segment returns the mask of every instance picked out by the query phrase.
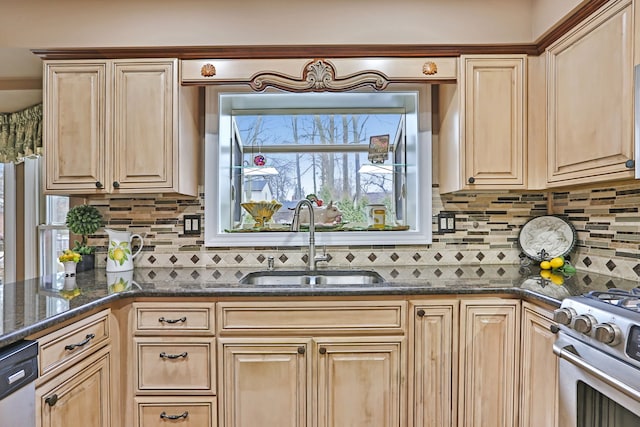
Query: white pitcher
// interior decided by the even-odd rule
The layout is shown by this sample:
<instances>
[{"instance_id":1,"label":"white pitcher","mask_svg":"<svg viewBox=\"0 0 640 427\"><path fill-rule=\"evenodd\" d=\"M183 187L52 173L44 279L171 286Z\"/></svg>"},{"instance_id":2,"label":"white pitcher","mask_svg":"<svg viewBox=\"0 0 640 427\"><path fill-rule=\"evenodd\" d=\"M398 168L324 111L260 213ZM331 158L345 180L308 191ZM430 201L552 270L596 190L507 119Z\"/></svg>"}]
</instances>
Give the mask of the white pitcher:
<instances>
[{"instance_id":1,"label":"white pitcher","mask_svg":"<svg viewBox=\"0 0 640 427\"><path fill-rule=\"evenodd\" d=\"M141 236L127 231L121 231L105 228L105 230L109 236L108 253L106 267L106 272L118 272L132 270L134 269L133 259L139 254L143 247L143 240ZM141 241L138 250L133 254L131 250L133 238L137 238Z\"/></svg>"}]
</instances>

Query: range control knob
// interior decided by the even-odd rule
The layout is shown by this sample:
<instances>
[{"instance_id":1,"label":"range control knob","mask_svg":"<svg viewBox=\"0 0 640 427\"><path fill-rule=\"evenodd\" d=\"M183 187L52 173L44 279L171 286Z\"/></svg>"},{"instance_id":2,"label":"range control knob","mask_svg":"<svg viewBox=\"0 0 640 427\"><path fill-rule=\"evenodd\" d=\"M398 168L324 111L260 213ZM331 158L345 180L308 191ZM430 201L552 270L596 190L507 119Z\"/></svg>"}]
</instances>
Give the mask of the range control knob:
<instances>
[{"instance_id":1,"label":"range control knob","mask_svg":"<svg viewBox=\"0 0 640 427\"><path fill-rule=\"evenodd\" d=\"M603 323L595 325L595 336L596 340L605 344L612 346L617 345L621 341L622 333L619 327L614 324L610 323Z\"/></svg>"},{"instance_id":2,"label":"range control knob","mask_svg":"<svg viewBox=\"0 0 640 427\"><path fill-rule=\"evenodd\" d=\"M574 317L576 316L576 312L573 308L568 307L556 309L553 313L553 320L558 323L564 325L569 325Z\"/></svg>"},{"instance_id":3,"label":"range control knob","mask_svg":"<svg viewBox=\"0 0 640 427\"><path fill-rule=\"evenodd\" d=\"M591 331L593 326L598 322L593 316L586 314L583 315L579 315L574 318L573 324L573 328L580 333L587 334Z\"/></svg>"}]
</instances>

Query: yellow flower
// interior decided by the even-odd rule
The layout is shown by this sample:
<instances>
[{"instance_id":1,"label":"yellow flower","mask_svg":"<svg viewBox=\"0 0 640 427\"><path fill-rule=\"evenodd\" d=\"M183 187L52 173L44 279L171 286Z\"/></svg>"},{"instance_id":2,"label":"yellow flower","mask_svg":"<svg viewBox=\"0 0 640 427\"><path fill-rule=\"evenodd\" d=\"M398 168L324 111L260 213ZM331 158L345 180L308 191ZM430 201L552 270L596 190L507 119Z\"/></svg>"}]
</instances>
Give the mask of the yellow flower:
<instances>
[{"instance_id":1,"label":"yellow flower","mask_svg":"<svg viewBox=\"0 0 640 427\"><path fill-rule=\"evenodd\" d=\"M70 249L66 249L58 258L60 262L64 263L65 262L72 261L76 263L80 262L82 256L78 253Z\"/></svg>"}]
</instances>

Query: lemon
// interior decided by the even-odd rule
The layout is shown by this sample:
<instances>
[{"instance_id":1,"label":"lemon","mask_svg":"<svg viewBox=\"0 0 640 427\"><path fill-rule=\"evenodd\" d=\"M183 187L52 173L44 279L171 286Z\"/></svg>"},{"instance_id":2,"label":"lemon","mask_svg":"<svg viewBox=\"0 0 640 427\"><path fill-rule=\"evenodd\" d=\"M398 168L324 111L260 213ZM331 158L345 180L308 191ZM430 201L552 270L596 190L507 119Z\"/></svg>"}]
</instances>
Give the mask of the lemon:
<instances>
[{"instance_id":1,"label":"lemon","mask_svg":"<svg viewBox=\"0 0 640 427\"><path fill-rule=\"evenodd\" d=\"M123 250L119 248L118 248L113 251L113 259L117 261L119 261L123 259L125 254Z\"/></svg>"},{"instance_id":2,"label":"lemon","mask_svg":"<svg viewBox=\"0 0 640 427\"><path fill-rule=\"evenodd\" d=\"M564 283L564 277L561 275L553 273L552 274L551 272L550 277L551 282L559 286L563 285Z\"/></svg>"},{"instance_id":3,"label":"lemon","mask_svg":"<svg viewBox=\"0 0 640 427\"><path fill-rule=\"evenodd\" d=\"M549 279L552 274L550 270L546 269L544 269L540 271L540 275L542 278Z\"/></svg>"},{"instance_id":4,"label":"lemon","mask_svg":"<svg viewBox=\"0 0 640 427\"><path fill-rule=\"evenodd\" d=\"M562 267L564 264L564 259L559 257L557 257L550 260L550 264L551 268L556 269Z\"/></svg>"},{"instance_id":5,"label":"lemon","mask_svg":"<svg viewBox=\"0 0 640 427\"><path fill-rule=\"evenodd\" d=\"M540 262L540 268L544 270L548 270L551 269L551 263L548 261L544 261Z\"/></svg>"}]
</instances>

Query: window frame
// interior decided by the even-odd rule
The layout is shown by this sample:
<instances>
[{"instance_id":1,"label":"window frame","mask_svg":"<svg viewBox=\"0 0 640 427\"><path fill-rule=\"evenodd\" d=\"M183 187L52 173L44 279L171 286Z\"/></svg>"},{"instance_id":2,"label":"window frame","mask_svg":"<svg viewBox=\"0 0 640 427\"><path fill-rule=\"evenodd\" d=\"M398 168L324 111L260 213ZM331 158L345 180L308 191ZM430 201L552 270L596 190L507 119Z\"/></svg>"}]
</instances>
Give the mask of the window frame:
<instances>
[{"instance_id":1,"label":"window frame","mask_svg":"<svg viewBox=\"0 0 640 427\"><path fill-rule=\"evenodd\" d=\"M402 107L406 110L407 148L407 195L406 212L413 212L416 220L415 229L400 231L359 231L339 232L325 231L316 233L316 243L320 245L382 245L427 244L432 243L432 164L431 115L431 87L427 84L414 84L394 83L384 91L358 90L341 95L340 107L360 108L371 107L379 108ZM205 180L204 184L205 204L205 227L204 246L209 247L305 246L308 233L280 232L258 233L228 233L224 231L224 211L231 215L231 189L226 176L230 176L233 125L230 116L233 109L257 109L270 107L274 99L264 95L280 95L279 99L286 99L282 92L273 90L258 94L243 86L211 86L206 88L205 104ZM324 102L329 103L334 102L328 93L312 93L306 97L287 100L277 107L295 108L287 102L295 102L299 108L324 106ZM219 144L219 140L230 141L225 144Z\"/></svg>"}]
</instances>

